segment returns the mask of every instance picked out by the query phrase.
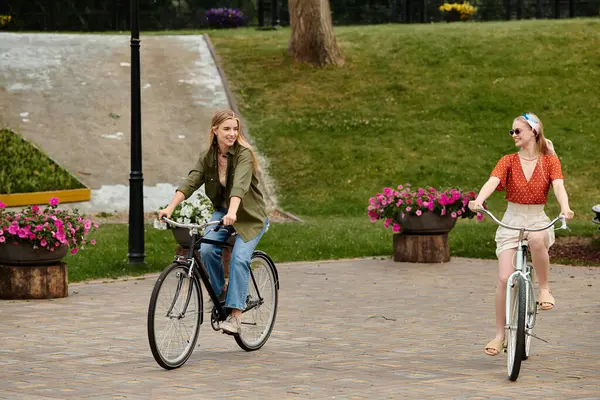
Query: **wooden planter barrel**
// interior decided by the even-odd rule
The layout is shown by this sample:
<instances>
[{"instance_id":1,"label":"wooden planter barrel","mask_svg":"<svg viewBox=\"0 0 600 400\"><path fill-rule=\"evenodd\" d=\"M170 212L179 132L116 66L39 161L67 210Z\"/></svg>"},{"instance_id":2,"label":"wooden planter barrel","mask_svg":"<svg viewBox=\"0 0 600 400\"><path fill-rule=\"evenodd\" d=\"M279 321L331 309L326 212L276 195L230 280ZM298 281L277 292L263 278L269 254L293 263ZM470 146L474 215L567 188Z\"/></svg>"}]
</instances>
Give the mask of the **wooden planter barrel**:
<instances>
[{"instance_id":1,"label":"wooden planter barrel","mask_svg":"<svg viewBox=\"0 0 600 400\"><path fill-rule=\"evenodd\" d=\"M399 215L394 219L401 225L401 233L394 234L393 241L394 253L393 260L399 262L426 263L441 263L450 261L450 255L448 241L448 234L455 225L457 219L450 216L443 216L425 211L421 216L406 215L402 219Z\"/></svg>"},{"instance_id":2,"label":"wooden planter barrel","mask_svg":"<svg viewBox=\"0 0 600 400\"><path fill-rule=\"evenodd\" d=\"M68 247L64 246L58 248L52 252L38 248L34 249L32 245L25 243L17 245L5 243L0 246L0 299L37 299L60 298L68 296L68 272L67 265L60 261L66 256Z\"/></svg>"},{"instance_id":3,"label":"wooden planter barrel","mask_svg":"<svg viewBox=\"0 0 600 400\"><path fill-rule=\"evenodd\" d=\"M450 256L448 242L448 234L434 235L418 235L394 234L393 240L394 250L393 260L397 262L428 263L441 263L450 261Z\"/></svg>"},{"instance_id":4,"label":"wooden planter barrel","mask_svg":"<svg viewBox=\"0 0 600 400\"><path fill-rule=\"evenodd\" d=\"M61 261L55 264L38 266L24 265L0 265L0 299L39 299L60 298L68 296L68 272L67 265Z\"/></svg>"}]
</instances>

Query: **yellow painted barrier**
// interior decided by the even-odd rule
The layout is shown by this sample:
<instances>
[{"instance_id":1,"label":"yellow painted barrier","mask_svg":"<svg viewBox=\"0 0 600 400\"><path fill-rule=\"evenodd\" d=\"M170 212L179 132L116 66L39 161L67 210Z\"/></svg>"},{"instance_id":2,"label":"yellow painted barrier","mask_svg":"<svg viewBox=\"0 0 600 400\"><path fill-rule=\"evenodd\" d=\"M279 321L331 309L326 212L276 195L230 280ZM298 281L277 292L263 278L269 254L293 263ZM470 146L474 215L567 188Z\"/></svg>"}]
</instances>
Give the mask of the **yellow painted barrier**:
<instances>
[{"instance_id":1,"label":"yellow painted barrier","mask_svg":"<svg viewBox=\"0 0 600 400\"><path fill-rule=\"evenodd\" d=\"M81 189L76 189L40 192L9 194L0 194L0 201L8 207L31 205L37 204L38 205L48 204L50 198L57 197L60 201L60 203L66 203L88 201L91 199L91 191L88 187Z\"/></svg>"}]
</instances>

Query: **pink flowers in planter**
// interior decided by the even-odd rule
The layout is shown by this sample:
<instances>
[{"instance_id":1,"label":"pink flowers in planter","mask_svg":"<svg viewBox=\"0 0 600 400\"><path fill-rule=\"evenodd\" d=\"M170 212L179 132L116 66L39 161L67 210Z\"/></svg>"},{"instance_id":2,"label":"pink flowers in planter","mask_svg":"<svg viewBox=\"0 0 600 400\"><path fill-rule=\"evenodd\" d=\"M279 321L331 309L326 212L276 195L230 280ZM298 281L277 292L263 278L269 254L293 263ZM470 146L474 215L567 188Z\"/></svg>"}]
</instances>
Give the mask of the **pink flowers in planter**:
<instances>
[{"instance_id":1,"label":"pink flowers in planter","mask_svg":"<svg viewBox=\"0 0 600 400\"><path fill-rule=\"evenodd\" d=\"M395 189L387 187L382 191L369 199L368 215L372 223L383 218L385 228L391 226L394 233L400 232L401 226L393 219L399 219L409 215L420 217L428 212L443 216L449 216L453 218L473 218L476 214L479 221L483 216L479 213L475 213L468 209L468 202L476 199L477 193L473 191L464 191L458 188L437 189L432 187L413 189L410 184L400 185Z\"/></svg>"},{"instance_id":2,"label":"pink flowers in planter","mask_svg":"<svg viewBox=\"0 0 600 400\"><path fill-rule=\"evenodd\" d=\"M18 212L12 212L6 211L6 205L0 202L0 243L19 245L26 242L32 244L34 248L39 248L52 251L61 246L66 246L71 249L71 254L76 254L87 242L87 236L99 226L80 215L77 210L71 211L58 209L59 198L51 198L48 205L43 209L35 205L29 206ZM95 240L90 243L95 244Z\"/></svg>"}]
</instances>

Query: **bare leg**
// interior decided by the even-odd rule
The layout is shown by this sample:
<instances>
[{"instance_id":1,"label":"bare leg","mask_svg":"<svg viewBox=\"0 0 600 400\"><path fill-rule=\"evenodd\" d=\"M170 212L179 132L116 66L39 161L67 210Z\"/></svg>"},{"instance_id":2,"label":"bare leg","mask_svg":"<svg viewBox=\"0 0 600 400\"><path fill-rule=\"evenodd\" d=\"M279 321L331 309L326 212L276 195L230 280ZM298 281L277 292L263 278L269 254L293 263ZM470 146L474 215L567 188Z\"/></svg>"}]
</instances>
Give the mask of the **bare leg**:
<instances>
[{"instance_id":1,"label":"bare leg","mask_svg":"<svg viewBox=\"0 0 600 400\"><path fill-rule=\"evenodd\" d=\"M231 315L232 315L238 318L241 318L242 314L242 310L238 309L232 309L231 311Z\"/></svg>"},{"instance_id":2,"label":"bare leg","mask_svg":"<svg viewBox=\"0 0 600 400\"><path fill-rule=\"evenodd\" d=\"M533 265L538 278L538 282L540 293L540 298L545 292L549 294L549 285L548 281L549 271L548 236L547 232L531 232L528 236L528 241L529 247L532 257ZM553 304L545 302L541 303L542 308L547 309L552 308Z\"/></svg>"},{"instance_id":3,"label":"bare leg","mask_svg":"<svg viewBox=\"0 0 600 400\"><path fill-rule=\"evenodd\" d=\"M513 260L517 249L507 249L500 253L498 258L499 262L498 276L495 299L496 311L496 335L494 340L504 341L506 318L505 314L506 292L506 287L508 279L514 271ZM486 353L493 355L499 354L494 349L486 348Z\"/></svg>"}]
</instances>

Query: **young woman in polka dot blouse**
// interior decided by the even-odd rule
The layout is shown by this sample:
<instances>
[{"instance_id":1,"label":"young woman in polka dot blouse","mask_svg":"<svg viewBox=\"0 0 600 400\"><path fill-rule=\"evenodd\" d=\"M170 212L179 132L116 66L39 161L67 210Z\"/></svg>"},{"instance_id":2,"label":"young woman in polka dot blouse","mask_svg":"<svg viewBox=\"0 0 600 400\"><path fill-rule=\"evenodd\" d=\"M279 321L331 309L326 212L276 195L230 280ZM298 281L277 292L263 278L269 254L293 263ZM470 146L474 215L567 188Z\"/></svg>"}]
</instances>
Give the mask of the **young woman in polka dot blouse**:
<instances>
[{"instance_id":1,"label":"young woman in polka dot blouse","mask_svg":"<svg viewBox=\"0 0 600 400\"><path fill-rule=\"evenodd\" d=\"M508 206L502 221L508 225L533 227L545 225L550 222L544 211L551 185L561 208L561 214L570 220L575 213L570 209L560 162L553 148L552 142L544 138L542 122L534 113L525 113L514 120L510 134L519 150L515 153L507 155L501 158L492 172L489 179L481 189L476 200L470 202L469 207L473 210L481 208L483 203L495 190L506 191ZM496 291L496 337L485 346L485 353L492 356L498 355L505 346L505 304L507 280L514 270L515 258L519 232L499 227L496 233L496 252L499 262L498 279ZM539 302L543 310L553 309L555 302L548 284L549 259L548 250L554 241L554 231L550 229L542 232L530 232L526 234L540 289Z\"/></svg>"}]
</instances>

